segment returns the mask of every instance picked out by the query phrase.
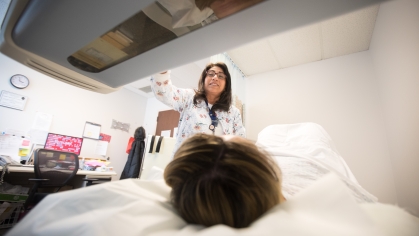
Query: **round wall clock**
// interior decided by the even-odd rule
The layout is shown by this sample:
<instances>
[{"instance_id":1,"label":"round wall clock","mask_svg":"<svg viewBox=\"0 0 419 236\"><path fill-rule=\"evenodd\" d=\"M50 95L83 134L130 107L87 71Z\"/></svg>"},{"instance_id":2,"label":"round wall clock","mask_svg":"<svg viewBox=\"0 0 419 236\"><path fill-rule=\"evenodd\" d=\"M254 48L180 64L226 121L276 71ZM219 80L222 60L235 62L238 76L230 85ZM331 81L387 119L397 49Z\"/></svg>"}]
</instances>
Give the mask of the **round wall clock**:
<instances>
[{"instance_id":1,"label":"round wall clock","mask_svg":"<svg viewBox=\"0 0 419 236\"><path fill-rule=\"evenodd\" d=\"M10 83L15 87L19 89L23 89L27 87L29 84L29 80L26 76L19 74L15 74L17 75L13 75L10 79Z\"/></svg>"}]
</instances>

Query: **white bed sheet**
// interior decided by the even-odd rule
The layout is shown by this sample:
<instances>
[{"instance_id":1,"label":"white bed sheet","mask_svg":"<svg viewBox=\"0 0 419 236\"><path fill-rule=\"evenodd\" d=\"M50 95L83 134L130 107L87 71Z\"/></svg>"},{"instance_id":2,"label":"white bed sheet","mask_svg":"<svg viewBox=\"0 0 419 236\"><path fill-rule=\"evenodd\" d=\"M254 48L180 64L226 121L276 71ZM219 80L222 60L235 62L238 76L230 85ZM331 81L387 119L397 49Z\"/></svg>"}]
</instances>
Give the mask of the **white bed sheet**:
<instances>
[{"instance_id":1,"label":"white bed sheet","mask_svg":"<svg viewBox=\"0 0 419 236\"><path fill-rule=\"evenodd\" d=\"M221 225L205 228L198 225L186 224L176 213L168 201L170 190L162 181L149 181L129 179L102 184L65 192L54 194L47 197L6 235L10 236L33 235L128 235L199 235L311 235L315 236L336 235L344 236L349 235L367 236L384 235L418 235L419 229L419 220L397 207L389 207L383 204L373 204L361 205L356 203L347 188L335 174L329 174L324 177L286 202L275 207L247 228L243 229L236 229Z\"/></svg>"}]
</instances>

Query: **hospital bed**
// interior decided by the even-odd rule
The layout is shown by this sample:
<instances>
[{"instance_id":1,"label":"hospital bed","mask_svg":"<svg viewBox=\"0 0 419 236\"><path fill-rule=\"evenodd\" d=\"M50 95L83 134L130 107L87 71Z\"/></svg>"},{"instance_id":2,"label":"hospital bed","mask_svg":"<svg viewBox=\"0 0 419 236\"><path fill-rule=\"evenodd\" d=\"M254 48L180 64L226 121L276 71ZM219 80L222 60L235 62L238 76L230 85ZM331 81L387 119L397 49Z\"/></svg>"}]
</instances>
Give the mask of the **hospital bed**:
<instances>
[{"instance_id":1,"label":"hospital bed","mask_svg":"<svg viewBox=\"0 0 419 236\"><path fill-rule=\"evenodd\" d=\"M283 186L287 201L275 207L251 224L248 228L236 229L223 225L218 225L208 228L198 225L187 224L170 205L170 188L161 180L146 180L128 179L50 195L18 223L7 235L153 235L299 235L369 235L419 235L419 219L411 215L397 206L379 203L376 198L360 186L333 145L329 136L320 125L312 123L270 126L261 131L256 144L267 150L281 165L289 165L282 168ZM328 170L316 176L314 180L312 174L297 166L287 157L291 157L308 165L317 165ZM307 179L286 176L294 173L309 175Z\"/></svg>"}]
</instances>

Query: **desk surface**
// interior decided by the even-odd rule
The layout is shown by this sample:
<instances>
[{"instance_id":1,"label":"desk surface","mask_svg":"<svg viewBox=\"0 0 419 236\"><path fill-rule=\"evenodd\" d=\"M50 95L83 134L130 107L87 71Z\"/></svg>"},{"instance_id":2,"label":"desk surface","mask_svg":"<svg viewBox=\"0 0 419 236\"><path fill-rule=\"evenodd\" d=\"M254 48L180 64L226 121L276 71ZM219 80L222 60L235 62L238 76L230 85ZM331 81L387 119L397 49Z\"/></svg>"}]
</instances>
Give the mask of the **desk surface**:
<instances>
[{"instance_id":1,"label":"desk surface","mask_svg":"<svg viewBox=\"0 0 419 236\"><path fill-rule=\"evenodd\" d=\"M78 170L77 175L81 175L98 176L112 176L117 175L116 172L112 171L107 171L103 172L99 171L94 171ZM10 172L11 172L18 173L16 172L25 173L34 173L34 168L32 167L14 166L9 166L8 168ZM0 171L2 170L2 166L0 166Z\"/></svg>"}]
</instances>

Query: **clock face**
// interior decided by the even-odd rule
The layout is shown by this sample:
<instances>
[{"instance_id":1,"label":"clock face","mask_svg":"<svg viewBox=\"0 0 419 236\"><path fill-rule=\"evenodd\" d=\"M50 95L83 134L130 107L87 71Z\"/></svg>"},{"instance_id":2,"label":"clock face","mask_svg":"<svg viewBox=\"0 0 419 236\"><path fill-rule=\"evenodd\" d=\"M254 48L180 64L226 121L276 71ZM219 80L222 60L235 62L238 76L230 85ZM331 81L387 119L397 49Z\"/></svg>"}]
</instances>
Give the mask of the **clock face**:
<instances>
[{"instance_id":1,"label":"clock face","mask_svg":"<svg viewBox=\"0 0 419 236\"><path fill-rule=\"evenodd\" d=\"M29 80L26 76L18 74L14 75L10 78L10 80L11 84L15 87L21 89L26 88L29 84Z\"/></svg>"}]
</instances>

